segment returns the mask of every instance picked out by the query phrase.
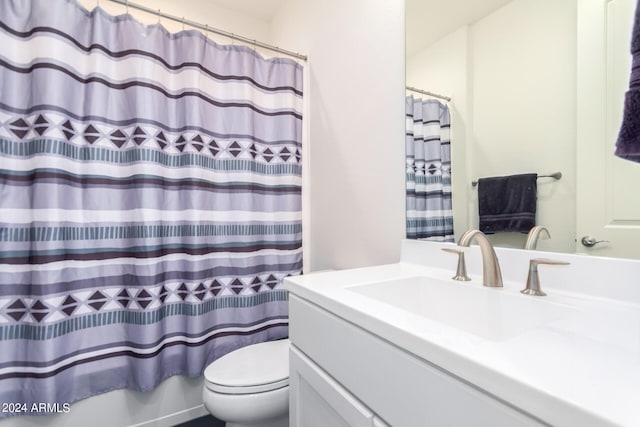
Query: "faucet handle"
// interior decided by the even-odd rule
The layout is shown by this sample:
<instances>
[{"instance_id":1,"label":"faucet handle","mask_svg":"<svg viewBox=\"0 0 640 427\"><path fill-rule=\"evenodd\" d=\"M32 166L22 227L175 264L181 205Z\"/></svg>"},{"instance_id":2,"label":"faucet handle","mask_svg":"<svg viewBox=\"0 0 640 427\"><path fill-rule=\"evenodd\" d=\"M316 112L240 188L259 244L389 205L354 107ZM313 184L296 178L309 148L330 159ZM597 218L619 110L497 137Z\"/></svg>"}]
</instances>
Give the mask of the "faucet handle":
<instances>
[{"instance_id":1,"label":"faucet handle","mask_svg":"<svg viewBox=\"0 0 640 427\"><path fill-rule=\"evenodd\" d=\"M472 280L468 276L466 270L466 266L464 254L467 248L455 247L457 248L442 248L442 252L443 251L451 253L458 254L458 261L456 273L452 278L453 280L462 281L468 281Z\"/></svg>"},{"instance_id":2,"label":"faucet handle","mask_svg":"<svg viewBox=\"0 0 640 427\"><path fill-rule=\"evenodd\" d=\"M535 258L530 260L527 281L525 289L522 289L520 292L524 294L538 296L545 296L546 294L540 288L538 269L538 265L569 265L569 262L555 260L551 259L541 258Z\"/></svg>"}]
</instances>

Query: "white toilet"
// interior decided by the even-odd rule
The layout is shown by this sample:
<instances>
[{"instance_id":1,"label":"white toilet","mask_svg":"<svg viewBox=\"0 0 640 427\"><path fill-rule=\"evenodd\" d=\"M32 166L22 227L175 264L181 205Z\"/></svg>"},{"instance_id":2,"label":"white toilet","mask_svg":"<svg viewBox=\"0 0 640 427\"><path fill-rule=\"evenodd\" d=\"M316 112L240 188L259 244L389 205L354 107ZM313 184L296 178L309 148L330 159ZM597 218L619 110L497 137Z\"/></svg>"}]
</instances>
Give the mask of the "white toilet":
<instances>
[{"instance_id":1,"label":"white toilet","mask_svg":"<svg viewBox=\"0 0 640 427\"><path fill-rule=\"evenodd\" d=\"M204 371L205 385L203 389L203 401L206 408L215 418L226 422L226 427L288 427L289 371L289 339L275 341L265 342L244 347L227 354L210 364Z\"/></svg>"}]
</instances>

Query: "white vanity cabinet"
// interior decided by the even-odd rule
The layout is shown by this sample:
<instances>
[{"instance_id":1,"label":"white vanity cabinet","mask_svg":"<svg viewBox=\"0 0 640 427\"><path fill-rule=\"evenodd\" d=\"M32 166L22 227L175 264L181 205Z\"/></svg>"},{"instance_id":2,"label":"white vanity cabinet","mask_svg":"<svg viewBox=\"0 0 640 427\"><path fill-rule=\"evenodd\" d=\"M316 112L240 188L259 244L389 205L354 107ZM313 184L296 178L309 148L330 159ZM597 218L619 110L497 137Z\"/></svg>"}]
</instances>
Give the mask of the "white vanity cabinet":
<instances>
[{"instance_id":1,"label":"white vanity cabinet","mask_svg":"<svg viewBox=\"0 0 640 427\"><path fill-rule=\"evenodd\" d=\"M465 255L470 282L451 281L451 257L441 249L452 249L451 243L403 240L398 263L287 277L283 283L290 296L290 338L293 346L292 412L304 416L291 424L295 427L311 425L363 425L403 427L424 426L524 426L539 425L595 427L637 426L640 419L640 287L636 286L640 270L640 260L623 260L554 253L550 258L570 263L566 268L546 269L543 276L545 298L521 294L532 253L526 250L494 248L502 266L503 287L498 289L482 286L483 263L480 247L472 247Z\"/></svg>"},{"instance_id":2,"label":"white vanity cabinet","mask_svg":"<svg viewBox=\"0 0 640 427\"><path fill-rule=\"evenodd\" d=\"M374 414L317 365L293 346L290 350L290 386L292 391L290 401L290 426L319 427L333 426L338 427L374 427Z\"/></svg>"},{"instance_id":3,"label":"white vanity cabinet","mask_svg":"<svg viewBox=\"0 0 640 427\"><path fill-rule=\"evenodd\" d=\"M393 427L454 426L465 426L469 425L505 427L543 425L540 421L505 402L488 395L482 390L455 377L424 360L416 357L388 342L292 293L290 297L290 338L292 342L291 357L290 421L292 427L359 426Z\"/></svg>"}]
</instances>

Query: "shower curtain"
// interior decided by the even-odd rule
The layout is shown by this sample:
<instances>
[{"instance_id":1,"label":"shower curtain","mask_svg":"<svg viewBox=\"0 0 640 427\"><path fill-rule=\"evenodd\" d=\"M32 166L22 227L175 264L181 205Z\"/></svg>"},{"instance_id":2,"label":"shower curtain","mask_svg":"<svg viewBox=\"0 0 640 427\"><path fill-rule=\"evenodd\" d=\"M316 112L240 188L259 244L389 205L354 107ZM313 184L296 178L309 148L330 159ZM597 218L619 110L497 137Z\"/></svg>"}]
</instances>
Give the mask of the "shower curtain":
<instances>
[{"instance_id":1,"label":"shower curtain","mask_svg":"<svg viewBox=\"0 0 640 427\"><path fill-rule=\"evenodd\" d=\"M406 132L405 136L406 162L406 236L411 239L424 239L440 241L454 241L451 190L450 129L450 116L448 106L436 100L430 99L425 100L411 96L406 96Z\"/></svg>"},{"instance_id":2,"label":"shower curtain","mask_svg":"<svg viewBox=\"0 0 640 427\"><path fill-rule=\"evenodd\" d=\"M116 389L150 390L171 375L200 376L208 363L241 346L288 336L287 294L281 285L284 277L301 273L301 154L302 66L289 59L264 59L249 47L217 45L196 30L170 34L160 25L144 26L129 15L111 17L99 8L89 12L73 0L2 0L0 10L0 402L24 404L0 415L31 414L32 405L45 403L59 409L76 400Z\"/></svg>"}]
</instances>

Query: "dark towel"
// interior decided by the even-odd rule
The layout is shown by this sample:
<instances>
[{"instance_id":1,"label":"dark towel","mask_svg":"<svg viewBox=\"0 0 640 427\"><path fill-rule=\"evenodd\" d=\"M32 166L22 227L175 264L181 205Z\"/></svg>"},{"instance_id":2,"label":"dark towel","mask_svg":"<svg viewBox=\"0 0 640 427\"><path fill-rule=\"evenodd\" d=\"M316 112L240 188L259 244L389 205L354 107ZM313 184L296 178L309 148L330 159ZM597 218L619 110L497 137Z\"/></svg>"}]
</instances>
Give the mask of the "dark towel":
<instances>
[{"instance_id":1,"label":"dark towel","mask_svg":"<svg viewBox=\"0 0 640 427\"><path fill-rule=\"evenodd\" d=\"M535 224L537 193L537 174L522 174L509 176L478 179L479 223L479 229L486 234L492 234L498 232L518 232L527 233Z\"/></svg>"},{"instance_id":2,"label":"dark towel","mask_svg":"<svg viewBox=\"0 0 640 427\"><path fill-rule=\"evenodd\" d=\"M625 96L625 100L622 125L616 143L615 155L622 158L636 162L640 162L640 0L638 0L635 12L635 19L633 28L631 45L632 65L629 88Z\"/></svg>"}]
</instances>

